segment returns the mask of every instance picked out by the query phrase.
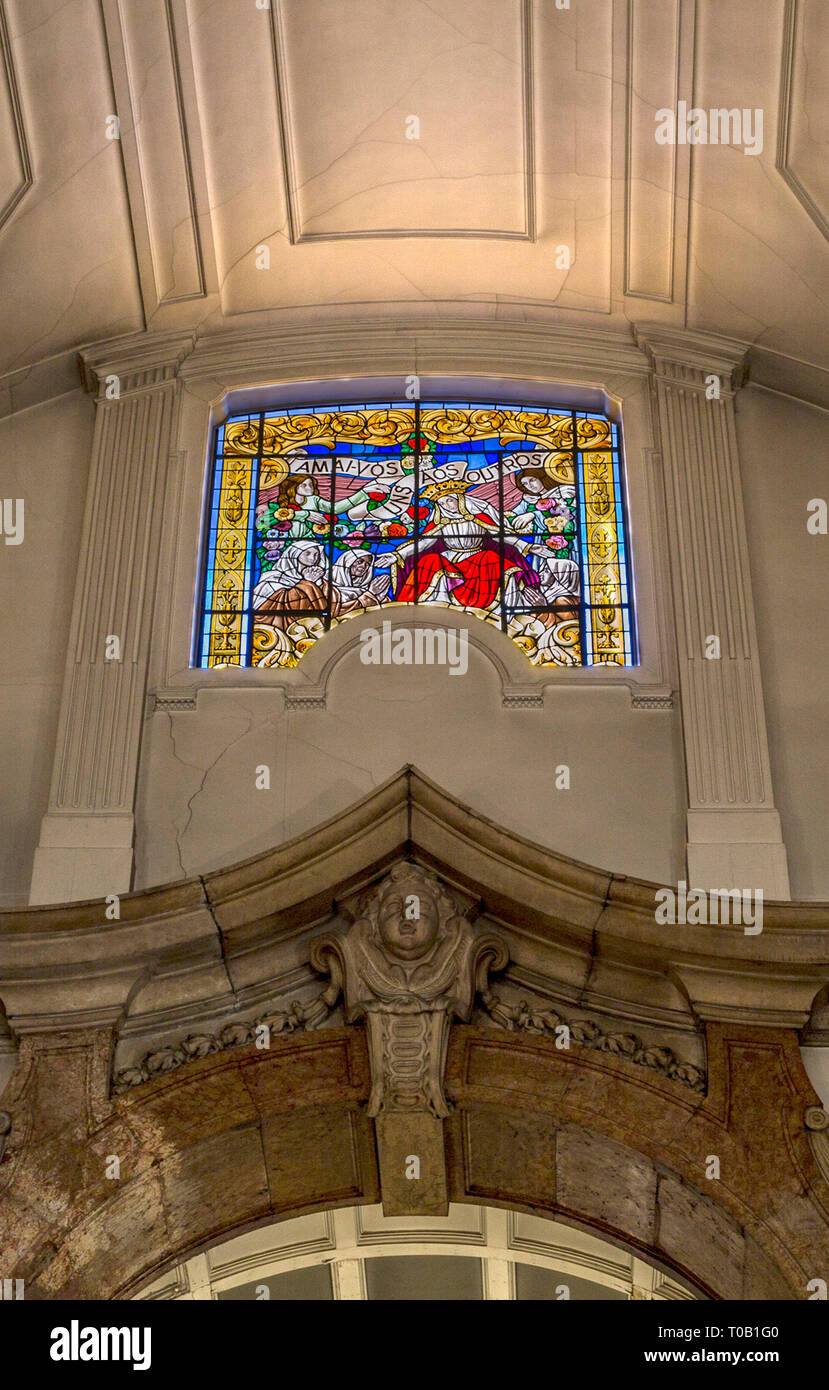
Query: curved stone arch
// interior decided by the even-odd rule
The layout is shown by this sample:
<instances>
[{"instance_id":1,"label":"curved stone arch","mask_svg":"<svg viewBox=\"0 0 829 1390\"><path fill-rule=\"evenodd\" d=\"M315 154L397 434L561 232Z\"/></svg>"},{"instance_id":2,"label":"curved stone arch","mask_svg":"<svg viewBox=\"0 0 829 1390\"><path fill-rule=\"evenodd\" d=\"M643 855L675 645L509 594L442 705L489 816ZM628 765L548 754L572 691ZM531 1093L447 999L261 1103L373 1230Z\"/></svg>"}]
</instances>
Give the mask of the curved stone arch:
<instances>
[{"instance_id":1,"label":"curved stone arch","mask_svg":"<svg viewBox=\"0 0 829 1390\"><path fill-rule=\"evenodd\" d=\"M533 667L515 643L499 627L473 613L425 603L414 605L393 604L386 608L357 613L337 622L304 653L297 668L290 672L294 679L273 682L274 688L281 689L287 709L323 708L329 696L331 681L341 663L359 649L363 631L381 629L385 621L395 629L433 628L466 633L468 645L485 658L494 673L503 708L544 708L545 692L560 687L564 671L581 686L627 687L635 708L673 708L673 695L670 686L653 687L657 694L642 694L643 684L635 677L635 668L589 667ZM176 701L156 696L155 707L161 709L179 708ZM266 675L283 675L266 669Z\"/></svg>"},{"instance_id":2,"label":"curved stone arch","mask_svg":"<svg viewBox=\"0 0 829 1390\"><path fill-rule=\"evenodd\" d=\"M0 1097L3 1092L14 1071L18 1047L17 1041L7 1019L4 1001L0 997ZM0 1111L0 1161L6 1144L5 1112Z\"/></svg>"},{"instance_id":3,"label":"curved stone arch","mask_svg":"<svg viewBox=\"0 0 829 1390\"><path fill-rule=\"evenodd\" d=\"M354 920L353 906L401 863L438 876L470 913L465 938L472 945L509 932L510 964L492 990L475 974L482 1011L448 1027L444 1081L449 1119L433 1119L446 1199L525 1209L583 1225L681 1275L709 1297L809 1298L809 1284L829 1272L829 1189L813 1139L827 1122L799 1055L798 1034L827 978L827 906L770 903L761 936L748 936L737 926L688 926L667 935L654 917L655 885L602 872L510 834L453 799L410 767L355 805L275 850L183 884L126 895L117 924L103 918L100 901L0 914L0 980L9 1023L20 1042L14 1072L0 1102L12 1119L0 1170L0 1268L27 1281L27 1297L124 1297L172 1263L242 1230L308 1210L377 1203L401 1177L383 1158L382 1121L366 1113L371 1081L365 1028L329 1017L340 988L316 995L311 934ZM113 1049L232 1019L267 1004L280 1022L264 1051L248 1040L216 1047L198 1035L183 1057L162 1045L148 1079L112 1097ZM682 1085L663 1064L668 1042L685 1045L704 1034L707 1087ZM559 1048L550 1001L605 1018L605 1024ZM609 1019L650 1023L662 1045L629 1050ZM526 1017L514 1001L538 986L542 995Z\"/></svg>"},{"instance_id":4,"label":"curved stone arch","mask_svg":"<svg viewBox=\"0 0 829 1390\"><path fill-rule=\"evenodd\" d=\"M55 1070L55 1053L30 1043L12 1108L20 1134L21 1109L30 1111L27 1138L13 1165L4 1202L6 1218L28 1216L30 1242L15 1263L31 1298L128 1298L166 1269L218 1242L271 1222L320 1209L377 1203L382 1197L371 1122L362 1108L370 1086L363 1030L349 1027L287 1038L264 1053L253 1046L207 1057L107 1102L100 1094L101 1071L86 1063L85 1123L78 1114L39 1136L37 1091ZM446 1088L456 1107L445 1127L450 1201L501 1206L555 1218L602 1236L688 1282L705 1298L807 1297L798 1259L742 1195L703 1193L700 1160L717 1124L701 1097L683 1096L662 1077L631 1078L629 1064L609 1058L564 1058L550 1042L465 1026L452 1030ZM107 1178L104 1168L113 1155L120 1157L120 1179ZM703 1143L692 1154L694 1117L703 1125ZM596 1106L598 1097L614 1099L606 1111Z\"/></svg>"}]
</instances>

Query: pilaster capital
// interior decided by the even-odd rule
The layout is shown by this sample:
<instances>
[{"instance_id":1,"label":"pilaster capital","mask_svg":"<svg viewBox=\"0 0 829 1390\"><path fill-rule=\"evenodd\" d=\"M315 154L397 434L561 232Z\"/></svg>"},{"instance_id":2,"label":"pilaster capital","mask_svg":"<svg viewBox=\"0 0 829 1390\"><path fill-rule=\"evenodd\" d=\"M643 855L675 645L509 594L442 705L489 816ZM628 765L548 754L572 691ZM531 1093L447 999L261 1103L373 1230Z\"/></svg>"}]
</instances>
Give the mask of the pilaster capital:
<instances>
[{"instance_id":1,"label":"pilaster capital","mask_svg":"<svg viewBox=\"0 0 829 1390\"><path fill-rule=\"evenodd\" d=\"M171 331L166 332L134 334L90 347L80 351L78 355L81 374L85 389L103 402L120 399L125 395L148 390L164 385L177 376L181 364L192 351L195 343L195 334L191 332ZM113 377L118 377L118 396L107 395L107 380Z\"/></svg>"},{"instance_id":2,"label":"pilaster capital","mask_svg":"<svg viewBox=\"0 0 829 1390\"><path fill-rule=\"evenodd\" d=\"M721 394L732 395L744 384L747 374L748 345L738 341L712 334L654 323L635 325L634 332L637 345L647 353L656 379L678 388L702 393L706 391L708 377L715 375L721 379Z\"/></svg>"}]
</instances>

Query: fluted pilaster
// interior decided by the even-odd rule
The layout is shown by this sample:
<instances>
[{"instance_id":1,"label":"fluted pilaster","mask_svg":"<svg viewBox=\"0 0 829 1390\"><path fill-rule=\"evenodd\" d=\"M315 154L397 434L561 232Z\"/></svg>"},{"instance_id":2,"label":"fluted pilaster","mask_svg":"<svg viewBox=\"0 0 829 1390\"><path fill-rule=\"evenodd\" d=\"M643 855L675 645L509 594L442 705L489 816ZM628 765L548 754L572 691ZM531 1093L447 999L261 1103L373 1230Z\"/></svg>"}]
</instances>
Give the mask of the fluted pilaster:
<instances>
[{"instance_id":1,"label":"fluted pilaster","mask_svg":"<svg viewBox=\"0 0 829 1390\"><path fill-rule=\"evenodd\" d=\"M766 897L789 898L787 860L773 795L735 425L735 394L744 379L744 352L740 346L712 336L649 326L636 335L650 354L662 443L688 785L688 871L690 884L704 888L762 889Z\"/></svg>"},{"instance_id":2,"label":"fluted pilaster","mask_svg":"<svg viewBox=\"0 0 829 1390\"><path fill-rule=\"evenodd\" d=\"M132 873L133 807L150 641L151 608L156 583L160 523L178 394L177 367L192 339L161 334L127 355L114 349L83 360L88 385L97 391L97 414L49 803L35 857L30 902L68 901L129 891Z\"/></svg>"}]
</instances>

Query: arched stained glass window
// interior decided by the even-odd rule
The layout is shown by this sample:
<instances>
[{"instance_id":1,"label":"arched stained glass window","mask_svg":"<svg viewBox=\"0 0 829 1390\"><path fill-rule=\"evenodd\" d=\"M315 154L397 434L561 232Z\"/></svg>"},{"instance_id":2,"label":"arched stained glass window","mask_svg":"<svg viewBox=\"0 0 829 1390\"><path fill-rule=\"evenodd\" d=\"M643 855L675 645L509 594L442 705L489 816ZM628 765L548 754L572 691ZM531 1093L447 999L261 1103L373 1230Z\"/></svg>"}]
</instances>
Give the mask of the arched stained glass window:
<instances>
[{"instance_id":1,"label":"arched stained glass window","mask_svg":"<svg viewBox=\"0 0 829 1390\"><path fill-rule=\"evenodd\" d=\"M386 612L395 604L437 605L465 612L500 627L536 666L633 665L635 657L619 428L600 413L496 403L401 401L295 408L232 416L216 433L197 659L199 666L292 666L331 626L363 611Z\"/></svg>"}]
</instances>

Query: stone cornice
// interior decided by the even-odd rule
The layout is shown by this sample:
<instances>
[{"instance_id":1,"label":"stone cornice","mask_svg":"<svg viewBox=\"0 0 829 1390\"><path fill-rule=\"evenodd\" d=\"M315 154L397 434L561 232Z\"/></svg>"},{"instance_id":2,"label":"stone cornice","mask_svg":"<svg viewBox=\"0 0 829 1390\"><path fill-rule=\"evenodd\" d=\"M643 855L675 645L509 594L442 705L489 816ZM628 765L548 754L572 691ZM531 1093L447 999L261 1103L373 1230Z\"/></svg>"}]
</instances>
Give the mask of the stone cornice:
<instances>
[{"instance_id":1,"label":"stone cornice","mask_svg":"<svg viewBox=\"0 0 829 1390\"><path fill-rule=\"evenodd\" d=\"M749 350L749 382L759 388L788 398L824 411L829 412L829 372L826 368L755 345Z\"/></svg>"},{"instance_id":2,"label":"stone cornice","mask_svg":"<svg viewBox=\"0 0 829 1390\"><path fill-rule=\"evenodd\" d=\"M431 304L419 312L410 307L381 305L373 316L364 307L335 306L306 316L282 314L268 326L238 328L234 320L222 320L215 332L143 331L70 349L0 375L0 419L29 409L77 389L79 379L87 391L97 391L96 379L105 369L140 370L158 365L176 342L184 343L181 375L188 379L224 370L232 360L242 372L254 372L259 380L268 374L268 352L295 353L294 379L328 370L332 376L344 375L349 335L356 335L350 347L355 357L367 334L386 355L386 363L359 369L373 375L411 369L412 351L443 351L452 336L465 335L470 348L480 355L479 372L503 376L505 354L496 345L508 343L510 365L536 375L540 369L567 378L598 365L640 375L648 371L650 342L667 357L672 336L677 359L702 351L704 364L723 354L726 373L734 352L746 360L749 380L762 388L829 411L829 369L749 343L659 324L635 324L632 337L622 329L558 319L556 309L538 305L514 306L515 318L496 317L496 305L449 305L445 316ZM512 359L522 333L527 351ZM439 370L417 361L421 370ZM479 350L470 340L481 337Z\"/></svg>"},{"instance_id":3,"label":"stone cornice","mask_svg":"<svg viewBox=\"0 0 829 1390\"><path fill-rule=\"evenodd\" d=\"M0 913L0 996L15 1032L79 1026L93 1018L126 1018L143 1029L175 1008L179 1017L230 1007L306 959L304 938L336 912L336 900L368 885L396 859L411 856L481 902L484 918L508 934L512 959L565 986L571 999L599 989L622 1016L665 1008L687 1011L687 1028L712 1018L799 1028L806 1022L814 996L829 979L829 903L766 903L762 934L750 936L739 926L664 926L655 921L656 884L603 872L513 835L469 810L413 769L405 769L348 810L274 850L202 878L122 897L119 921L106 921L103 901Z\"/></svg>"},{"instance_id":4,"label":"stone cornice","mask_svg":"<svg viewBox=\"0 0 829 1390\"><path fill-rule=\"evenodd\" d=\"M543 372L551 381L618 373L646 375L648 361L629 333L602 327L589 327L558 321L550 315L522 318L396 312L382 317L356 316L310 324L283 322L254 329L236 330L200 335L180 374L187 380L222 376L232 372L244 374L249 382L288 380L311 376L385 375L404 374L413 370L502 376L507 363L509 376L534 378Z\"/></svg>"},{"instance_id":5,"label":"stone cornice","mask_svg":"<svg viewBox=\"0 0 829 1390\"><path fill-rule=\"evenodd\" d=\"M465 313L452 313L390 311L381 316L362 313L308 319L283 319L255 327L229 327L209 332L142 332L94 345L79 352L82 380L91 392L106 375L136 376L149 371L174 372L186 381L239 378L253 384L326 377L404 375L414 370L500 377L508 363L510 378L546 376L549 380L577 381L612 374L647 375L649 360L628 331L558 321L547 313L515 318Z\"/></svg>"}]
</instances>

